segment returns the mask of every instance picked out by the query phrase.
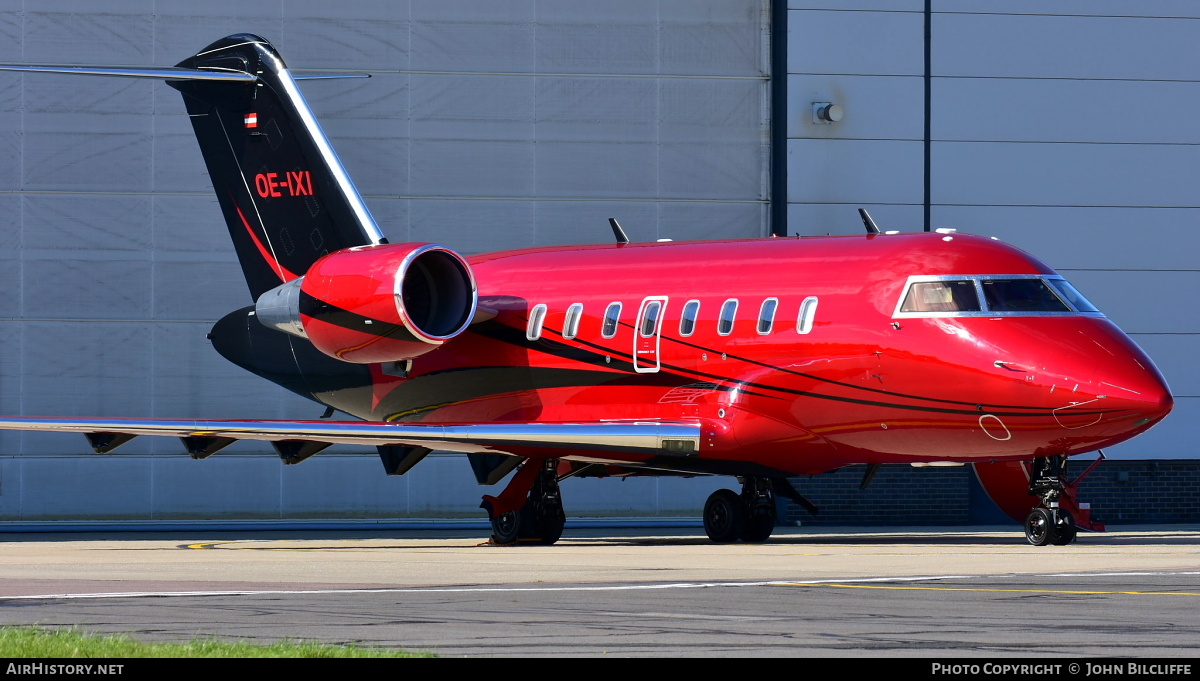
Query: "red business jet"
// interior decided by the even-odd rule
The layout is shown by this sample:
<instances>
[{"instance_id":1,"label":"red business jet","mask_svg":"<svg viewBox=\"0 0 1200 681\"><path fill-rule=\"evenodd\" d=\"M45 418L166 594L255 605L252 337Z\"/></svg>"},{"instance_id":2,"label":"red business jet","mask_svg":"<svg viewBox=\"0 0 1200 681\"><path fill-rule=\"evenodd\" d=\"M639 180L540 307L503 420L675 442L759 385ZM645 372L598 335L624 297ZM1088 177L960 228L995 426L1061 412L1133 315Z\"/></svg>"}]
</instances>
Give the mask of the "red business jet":
<instances>
[{"instance_id":1,"label":"red business jet","mask_svg":"<svg viewBox=\"0 0 1200 681\"><path fill-rule=\"evenodd\" d=\"M336 442L377 446L387 474L402 475L434 449L465 453L481 484L494 484L515 471L502 493L482 499L497 543L558 541L566 521L558 483L567 477L735 476L742 489L713 492L702 511L706 532L714 542L762 542L773 532L777 494L817 511L786 479L865 463L864 487L882 463L972 464L992 498L1019 521L1033 545L1070 543L1079 528L1102 530L1065 476L1066 459L1129 440L1166 417L1174 401L1150 358L1055 271L1023 251L991 239L956 233L883 234L863 212L866 235L632 244L614 220L615 243L523 249L466 257L435 243L388 243L343 168L275 48L258 36L244 34L221 39L172 69L5 68L161 79L182 93L255 304L224 316L208 335L217 351L233 363L358 421L216 421L100 418L2 418L0 428L83 432L99 454L141 435L176 436L194 458L204 458L239 439L270 441L285 463L298 463Z\"/></svg>"}]
</instances>

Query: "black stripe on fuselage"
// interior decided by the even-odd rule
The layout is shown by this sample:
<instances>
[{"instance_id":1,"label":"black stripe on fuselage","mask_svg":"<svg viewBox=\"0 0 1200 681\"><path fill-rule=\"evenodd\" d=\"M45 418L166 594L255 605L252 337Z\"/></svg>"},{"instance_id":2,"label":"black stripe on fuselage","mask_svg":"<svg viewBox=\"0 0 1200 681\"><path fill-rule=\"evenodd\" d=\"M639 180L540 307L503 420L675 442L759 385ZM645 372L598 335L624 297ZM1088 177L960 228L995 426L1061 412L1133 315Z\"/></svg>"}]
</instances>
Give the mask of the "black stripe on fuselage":
<instances>
[{"instance_id":1,"label":"black stripe on fuselage","mask_svg":"<svg viewBox=\"0 0 1200 681\"><path fill-rule=\"evenodd\" d=\"M483 366L456 368L414 376L382 399L375 412L385 414L381 420L394 421L415 421L428 412L495 396L530 390L577 387L636 385L648 385L643 376L609 371L536 367ZM669 390L691 381L685 377L665 374L658 377L653 383Z\"/></svg>"},{"instance_id":2,"label":"black stripe on fuselage","mask_svg":"<svg viewBox=\"0 0 1200 681\"><path fill-rule=\"evenodd\" d=\"M801 396L866 406L876 406L923 412L953 414L987 414L1012 417L1046 416L1051 409L1018 405L998 405L920 396L855 385L800 372L666 337L668 341L715 354L724 354L728 358L818 382L876 394L942 404L970 406L966 409L916 405L831 395L748 381L664 363L660 366L679 378L693 381L698 377L729 383L728 389L735 387L780 392L794 396ZM573 340L580 345L596 349L590 353L580 353L581 348L543 338L537 341L536 349L553 356L586 363L596 363L601 354L629 358L623 365L628 367L627 371L633 371L632 355L595 343L577 338ZM487 323L486 328L472 328L473 332L497 341L529 349L529 342L522 331L493 320ZM1077 416L1110 414L1108 410L1074 412ZM560 335L560 331L545 326L544 330ZM622 322L621 326L636 331L633 325ZM765 397L777 397L758 393L747 393ZM562 352L563 347L569 349L570 353ZM640 377L654 374L635 374ZM505 331L497 333L497 327Z\"/></svg>"}]
</instances>

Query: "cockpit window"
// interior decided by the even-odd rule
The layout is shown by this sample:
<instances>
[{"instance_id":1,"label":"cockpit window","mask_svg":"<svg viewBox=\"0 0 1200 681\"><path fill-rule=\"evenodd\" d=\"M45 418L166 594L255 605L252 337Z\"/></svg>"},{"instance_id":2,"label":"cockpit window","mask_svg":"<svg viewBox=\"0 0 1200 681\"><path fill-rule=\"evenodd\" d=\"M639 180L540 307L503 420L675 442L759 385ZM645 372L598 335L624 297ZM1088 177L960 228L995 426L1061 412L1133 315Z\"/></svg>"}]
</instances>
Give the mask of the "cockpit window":
<instances>
[{"instance_id":1,"label":"cockpit window","mask_svg":"<svg viewBox=\"0 0 1200 681\"><path fill-rule=\"evenodd\" d=\"M1060 295L1064 298L1077 310L1081 312L1099 313L1099 310L1092 304L1068 282L1062 279L1047 279L1048 283L1056 289Z\"/></svg>"},{"instance_id":2,"label":"cockpit window","mask_svg":"<svg viewBox=\"0 0 1200 681\"><path fill-rule=\"evenodd\" d=\"M974 282L970 280L942 281L920 282L912 284L901 308L900 312L945 312L980 311L981 309Z\"/></svg>"},{"instance_id":3,"label":"cockpit window","mask_svg":"<svg viewBox=\"0 0 1200 681\"><path fill-rule=\"evenodd\" d=\"M959 316L1026 316L1071 315L1104 316L1094 306L1066 281L1056 275L1016 274L1017 275L911 276L895 312L895 316L928 317Z\"/></svg>"},{"instance_id":4,"label":"cockpit window","mask_svg":"<svg viewBox=\"0 0 1200 681\"><path fill-rule=\"evenodd\" d=\"M989 311L1002 312L1071 312L1070 308L1040 279L993 279L982 281L982 286Z\"/></svg>"}]
</instances>

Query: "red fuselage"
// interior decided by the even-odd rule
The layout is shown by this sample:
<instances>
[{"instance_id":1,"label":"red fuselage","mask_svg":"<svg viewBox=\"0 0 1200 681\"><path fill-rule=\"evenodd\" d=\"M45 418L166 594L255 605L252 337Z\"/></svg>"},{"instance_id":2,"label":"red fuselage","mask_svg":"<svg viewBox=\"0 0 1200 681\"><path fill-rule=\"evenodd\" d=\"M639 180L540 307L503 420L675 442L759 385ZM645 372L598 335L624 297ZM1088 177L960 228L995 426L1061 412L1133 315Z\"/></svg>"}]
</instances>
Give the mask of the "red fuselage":
<instances>
[{"instance_id":1,"label":"red fuselage","mask_svg":"<svg viewBox=\"0 0 1200 681\"><path fill-rule=\"evenodd\" d=\"M441 422L564 422L612 420L700 421L706 425L700 451L693 456L647 460L615 453L605 459L559 452L562 458L668 470L734 473L749 465L794 474L822 472L852 463L972 462L1083 453L1116 444L1149 428L1171 411L1172 399L1161 375L1138 346L1100 313L898 313L910 277L1057 275L1052 269L1016 248L980 236L924 234L675 243L569 246L488 253L468 259L478 283L480 306L497 314L415 361L406 377L391 376L374 364L372 404L338 405L366 419ZM613 302L621 303L620 317L605 330L605 314ZM720 321L730 299L737 301L731 329ZM541 333L530 333L530 316L541 317Z\"/></svg>"}]
</instances>

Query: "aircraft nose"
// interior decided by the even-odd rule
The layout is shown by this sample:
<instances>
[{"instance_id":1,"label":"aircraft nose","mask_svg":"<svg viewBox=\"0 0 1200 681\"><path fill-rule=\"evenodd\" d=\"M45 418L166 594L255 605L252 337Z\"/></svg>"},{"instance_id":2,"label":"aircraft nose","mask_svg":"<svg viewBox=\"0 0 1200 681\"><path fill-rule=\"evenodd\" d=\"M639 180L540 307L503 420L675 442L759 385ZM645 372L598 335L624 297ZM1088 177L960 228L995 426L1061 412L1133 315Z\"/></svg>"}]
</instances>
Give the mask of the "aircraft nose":
<instances>
[{"instance_id":1,"label":"aircraft nose","mask_svg":"<svg viewBox=\"0 0 1200 681\"><path fill-rule=\"evenodd\" d=\"M1103 364L1097 371L1095 378L1097 391L1106 395L1110 406L1118 406L1123 414L1120 419L1123 430L1128 429L1127 437L1131 437L1149 428L1167 416L1173 408L1174 400L1166 381L1158 370L1146 356L1140 352L1130 358L1123 366L1112 363Z\"/></svg>"}]
</instances>

